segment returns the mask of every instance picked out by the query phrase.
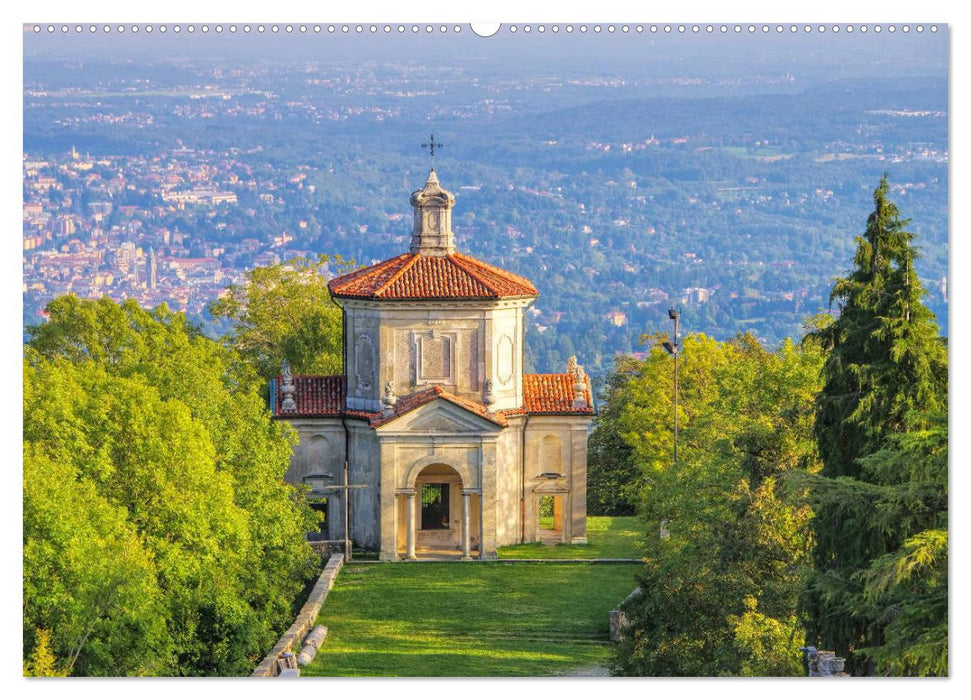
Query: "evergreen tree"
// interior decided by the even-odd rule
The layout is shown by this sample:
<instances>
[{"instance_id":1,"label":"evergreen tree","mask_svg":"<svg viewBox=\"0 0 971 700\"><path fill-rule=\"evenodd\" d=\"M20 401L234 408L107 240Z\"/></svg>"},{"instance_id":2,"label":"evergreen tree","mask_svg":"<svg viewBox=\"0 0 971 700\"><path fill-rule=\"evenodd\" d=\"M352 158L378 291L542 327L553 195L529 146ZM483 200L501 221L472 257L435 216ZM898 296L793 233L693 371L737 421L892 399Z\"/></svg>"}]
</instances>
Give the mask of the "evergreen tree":
<instances>
[{"instance_id":1,"label":"evergreen tree","mask_svg":"<svg viewBox=\"0 0 971 700\"><path fill-rule=\"evenodd\" d=\"M857 476L861 468L857 460L880 449L888 435L903 430L905 418L910 411L942 407L946 402L946 352L933 314L921 302L924 292L913 265L918 255L913 245L913 234L905 230L910 220L902 220L896 206L887 199L888 183L885 175L874 193L875 210L869 217L864 237L858 237L853 271L848 277L837 279L829 300L839 302L840 318L814 334L829 353L823 368L824 386L817 400L816 434L826 477Z\"/></svg>"},{"instance_id":2,"label":"evergreen tree","mask_svg":"<svg viewBox=\"0 0 971 700\"><path fill-rule=\"evenodd\" d=\"M885 175L874 193L874 207L863 236L858 238L853 272L837 280L830 299L839 303L840 315L833 323L810 334L829 353L822 370L823 388L816 400L817 411L814 429L823 465L822 476L831 481L816 483L814 533L816 538L815 571L807 596L807 608L817 642L848 658L848 666L856 673L876 672L873 664L864 665L852 655L863 647L873 648L883 645L886 616L867 602L860 576L880 558L898 550L915 532L909 519L885 521L877 508L886 495L875 486L875 475L866 469L862 460L889 446L894 435L924 428L916 412L947 411L947 353L933 315L922 303L923 290L913 265L917 257L912 235L895 205L887 199L889 186Z\"/></svg>"},{"instance_id":3,"label":"evergreen tree","mask_svg":"<svg viewBox=\"0 0 971 700\"><path fill-rule=\"evenodd\" d=\"M620 412L625 409L624 393L628 383L636 378L643 364L632 358L622 356L617 358L614 371L607 380L606 395L606 404L596 417L594 428L589 440L587 493L589 514L605 516L626 516L636 514L640 489L639 468L634 459L633 451L620 432L621 428Z\"/></svg>"}]
</instances>

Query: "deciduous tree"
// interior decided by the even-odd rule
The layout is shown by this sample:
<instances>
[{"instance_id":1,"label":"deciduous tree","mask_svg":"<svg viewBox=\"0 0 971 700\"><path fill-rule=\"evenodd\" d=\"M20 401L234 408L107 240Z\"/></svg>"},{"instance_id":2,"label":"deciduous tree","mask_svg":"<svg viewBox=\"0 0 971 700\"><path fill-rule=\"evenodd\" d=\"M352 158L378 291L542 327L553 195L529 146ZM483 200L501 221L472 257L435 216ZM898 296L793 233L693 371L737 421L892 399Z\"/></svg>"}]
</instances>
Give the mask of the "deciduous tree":
<instances>
[{"instance_id":1,"label":"deciduous tree","mask_svg":"<svg viewBox=\"0 0 971 700\"><path fill-rule=\"evenodd\" d=\"M293 602L314 567L314 558L304 538L316 519L301 495L284 482L293 436L288 426L271 420L258 384L229 350L199 334L183 317L163 307L146 312L134 302L89 301L63 296L48 305L49 322L28 330L32 339L26 350L24 401L24 441L30 460L43 460L76 477L62 482L73 493L86 488L106 505L91 515L96 528L117 530L116 539L98 540L103 550L78 549L77 567L94 572L119 560L113 571L127 571L129 576L156 582L158 593L137 598L153 598L160 607L155 612L164 625L166 655L144 655L144 666L120 665L114 673L158 672L176 675L235 675L246 673L289 621ZM57 531L43 517L25 533L25 580L34 586L25 598L25 637L40 629L49 630L58 664L74 673L111 674L112 669L89 658L124 629L133 637L132 649L147 644L134 624L107 616L91 633L84 652L71 662L71 629L88 629L80 616L91 606L42 605L53 594L47 585L66 580L64 595L81 601L84 584L57 560L50 564L58 575L34 577L32 553L57 546ZM123 558L122 533L132 532L153 572L146 578L136 568L137 558ZM35 494L41 513L57 513L58 494L41 490Z\"/></svg>"},{"instance_id":2,"label":"deciduous tree","mask_svg":"<svg viewBox=\"0 0 971 700\"><path fill-rule=\"evenodd\" d=\"M248 273L245 284L230 286L224 296L210 304L209 311L216 319L228 319L234 326L224 339L265 379L279 374L282 361L288 359L295 373L316 374L334 374L342 371L342 312L332 301L327 286L329 272L335 267L338 271L349 269L349 264L340 259L321 255L314 259L298 258L272 266L256 268Z\"/></svg>"},{"instance_id":3,"label":"deciduous tree","mask_svg":"<svg viewBox=\"0 0 971 700\"><path fill-rule=\"evenodd\" d=\"M689 336L681 342L678 460L672 463L672 361L662 349L656 347L627 385L624 408L618 412L622 432L641 470L642 510L647 526L646 566L640 576L641 592L627 608L631 625L618 650L615 671L628 675L791 675L801 672L799 651L803 633L795 614L802 583L801 570L810 557L809 508L780 487L780 476L791 470L818 470L811 430L813 402L821 359L817 351L787 343L775 353L766 351L749 335L724 344L702 336Z\"/></svg>"}]
</instances>

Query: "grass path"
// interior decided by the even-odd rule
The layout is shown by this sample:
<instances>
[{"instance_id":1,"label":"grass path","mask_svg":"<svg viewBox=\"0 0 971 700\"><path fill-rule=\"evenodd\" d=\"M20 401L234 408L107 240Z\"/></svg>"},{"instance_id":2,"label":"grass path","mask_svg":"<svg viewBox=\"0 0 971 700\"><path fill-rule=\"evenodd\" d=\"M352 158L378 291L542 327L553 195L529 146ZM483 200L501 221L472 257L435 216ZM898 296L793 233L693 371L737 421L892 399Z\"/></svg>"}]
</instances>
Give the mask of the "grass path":
<instances>
[{"instance_id":1,"label":"grass path","mask_svg":"<svg viewBox=\"0 0 971 700\"><path fill-rule=\"evenodd\" d=\"M317 620L329 628L329 635L312 664L300 670L303 676L519 676L588 675L590 669L601 667L609 655L608 614L636 585L634 577L639 564L594 564L524 563L509 567L500 563L455 563L402 563L346 565Z\"/></svg>"},{"instance_id":2,"label":"grass path","mask_svg":"<svg viewBox=\"0 0 971 700\"><path fill-rule=\"evenodd\" d=\"M316 622L327 626L330 634L312 664L300 670L303 676L584 676L607 674L604 666L610 654L608 613L636 587L635 575L641 564L615 563L518 562L513 565L498 562L414 562L349 564L343 569ZM544 545L539 543L499 549L500 559L613 559L640 557L638 518L592 517L588 519L588 545Z\"/></svg>"},{"instance_id":3,"label":"grass path","mask_svg":"<svg viewBox=\"0 0 971 700\"><path fill-rule=\"evenodd\" d=\"M561 544L552 546L539 543L502 547L498 549L500 559L555 559L640 558L642 549L639 540L644 536L643 527L638 517L589 517L587 521L588 545L575 545Z\"/></svg>"}]
</instances>

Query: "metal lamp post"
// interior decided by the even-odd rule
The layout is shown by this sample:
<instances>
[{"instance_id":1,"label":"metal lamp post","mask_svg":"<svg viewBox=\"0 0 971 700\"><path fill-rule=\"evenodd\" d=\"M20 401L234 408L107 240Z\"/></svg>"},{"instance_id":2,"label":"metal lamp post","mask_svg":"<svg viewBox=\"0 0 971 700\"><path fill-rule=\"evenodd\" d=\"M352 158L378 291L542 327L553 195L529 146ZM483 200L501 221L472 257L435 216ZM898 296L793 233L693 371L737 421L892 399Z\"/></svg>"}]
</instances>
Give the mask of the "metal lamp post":
<instances>
[{"instance_id":1,"label":"metal lamp post","mask_svg":"<svg viewBox=\"0 0 971 700\"><path fill-rule=\"evenodd\" d=\"M678 374L679 334L679 324L680 312L673 308L669 308L668 314L674 325L674 330L672 341L666 341L661 345L674 357L674 388L673 392L674 402L673 435L674 439L673 450L673 461L675 466L677 466L678 439Z\"/></svg>"}]
</instances>

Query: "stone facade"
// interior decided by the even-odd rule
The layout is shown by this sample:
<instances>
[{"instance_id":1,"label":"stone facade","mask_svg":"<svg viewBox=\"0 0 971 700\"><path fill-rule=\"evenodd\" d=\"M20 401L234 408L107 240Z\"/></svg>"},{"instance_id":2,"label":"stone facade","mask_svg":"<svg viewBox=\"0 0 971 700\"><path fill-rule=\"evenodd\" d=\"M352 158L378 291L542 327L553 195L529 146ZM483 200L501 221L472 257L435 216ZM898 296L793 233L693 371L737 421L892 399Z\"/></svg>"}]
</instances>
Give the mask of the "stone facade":
<instances>
[{"instance_id":1,"label":"stone facade","mask_svg":"<svg viewBox=\"0 0 971 700\"><path fill-rule=\"evenodd\" d=\"M424 188L413 193L414 229L409 252L330 281L331 295L344 311L344 375L339 377L291 376L287 370L270 385L273 416L290 421L301 437L286 478L293 484L309 484L326 495L330 539L344 538L343 491L327 489L344 484L346 459L350 507L350 536L356 547L378 550L385 560L454 554L494 559L497 546L540 540L541 524L554 531L563 542L586 542L587 433L594 413L588 377L574 359L563 374L524 375L525 312L539 294L528 280L456 252L451 227L452 194L442 188L433 169ZM543 508L552 515L552 522L541 522Z\"/></svg>"}]
</instances>

